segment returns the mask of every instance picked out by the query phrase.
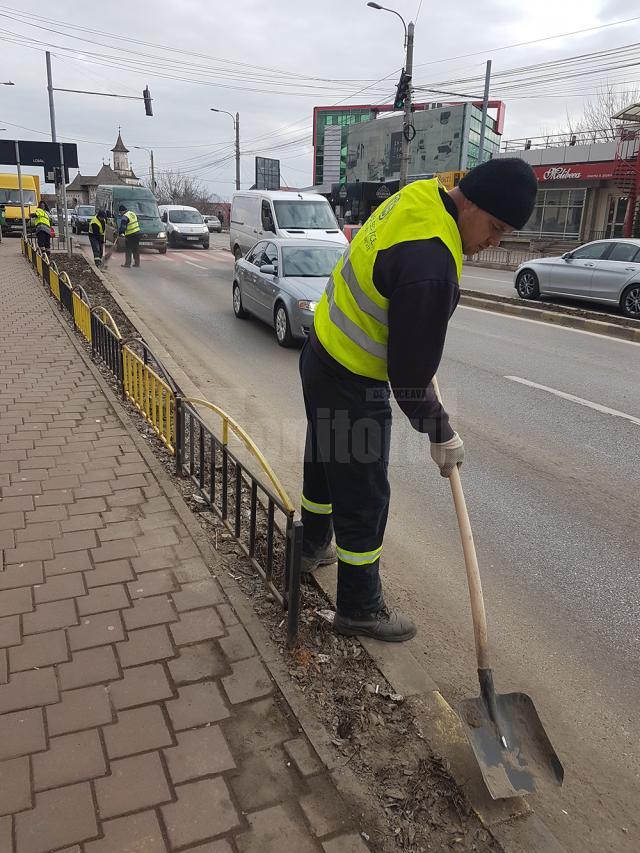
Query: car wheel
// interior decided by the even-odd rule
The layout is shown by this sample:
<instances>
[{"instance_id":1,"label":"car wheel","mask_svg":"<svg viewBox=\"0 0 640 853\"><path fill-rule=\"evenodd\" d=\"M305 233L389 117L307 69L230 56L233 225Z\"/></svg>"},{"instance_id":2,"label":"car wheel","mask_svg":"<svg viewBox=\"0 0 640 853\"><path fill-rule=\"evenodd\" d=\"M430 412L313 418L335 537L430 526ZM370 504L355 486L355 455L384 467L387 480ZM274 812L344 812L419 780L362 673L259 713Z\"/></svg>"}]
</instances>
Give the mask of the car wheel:
<instances>
[{"instance_id":1,"label":"car wheel","mask_svg":"<svg viewBox=\"0 0 640 853\"><path fill-rule=\"evenodd\" d=\"M241 259L243 256L242 252L239 246L237 245L236 245L233 250L234 257L236 261Z\"/></svg>"},{"instance_id":2,"label":"car wheel","mask_svg":"<svg viewBox=\"0 0 640 853\"><path fill-rule=\"evenodd\" d=\"M172 248L176 248L177 246L177 241L176 237L174 233L170 233L168 240L168 246Z\"/></svg>"},{"instance_id":3,"label":"car wheel","mask_svg":"<svg viewBox=\"0 0 640 853\"><path fill-rule=\"evenodd\" d=\"M278 344L283 347L291 347L294 343L289 320L285 305L281 302L276 305L274 320L275 331Z\"/></svg>"},{"instance_id":4,"label":"car wheel","mask_svg":"<svg viewBox=\"0 0 640 853\"><path fill-rule=\"evenodd\" d=\"M640 320L640 282L635 282L625 289L621 297L620 306L623 315L632 319Z\"/></svg>"},{"instance_id":5,"label":"car wheel","mask_svg":"<svg viewBox=\"0 0 640 853\"><path fill-rule=\"evenodd\" d=\"M207 242L203 242L202 246L203 248L208 250L210 248L210 244L208 240Z\"/></svg>"},{"instance_id":6,"label":"car wheel","mask_svg":"<svg viewBox=\"0 0 640 853\"><path fill-rule=\"evenodd\" d=\"M534 300L540 297L539 281L536 273L528 269L524 269L518 275L516 281L516 289L519 296L523 299Z\"/></svg>"},{"instance_id":7,"label":"car wheel","mask_svg":"<svg viewBox=\"0 0 640 853\"><path fill-rule=\"evenodd\" d=\"M164 255L167 253L167 247L165 244L165 246L159 249L158 248L158 253Z\"/></svg>"},{"instance_id":8,"label":"car wheel","mask_svg":"<svg viewBox=\"0 0 640 853\"><path fill-rule=\"evenodd\" d=\"M233 288L233 294L232 292L234 314L239 319L244 319L248 317L248 312L243 308L241 291L238 283L234 281Z\"/></svg>"}]
</instances>

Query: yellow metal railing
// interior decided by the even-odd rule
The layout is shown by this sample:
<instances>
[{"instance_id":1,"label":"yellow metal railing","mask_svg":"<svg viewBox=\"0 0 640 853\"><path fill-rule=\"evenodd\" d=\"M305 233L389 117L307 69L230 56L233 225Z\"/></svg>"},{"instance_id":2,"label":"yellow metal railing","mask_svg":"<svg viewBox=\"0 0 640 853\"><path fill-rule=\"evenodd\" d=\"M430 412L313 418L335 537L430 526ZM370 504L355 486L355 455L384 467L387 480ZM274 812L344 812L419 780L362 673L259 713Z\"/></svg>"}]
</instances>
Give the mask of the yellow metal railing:
<instances>
[{"instance_id":1,"label":"yellow metal railing","mask_svg":"<svg viewBox=\"0 0 640 853\"><path fill-rule=\"evenodd\" d=\"M52 263L49 269L49 284L50 290L54 297L60 302L59 274L56 264Z\"/></svg>"},{"instance_id":2,"label":"yellow metal railing","mask_svg":"<svg viewBox=\"0 0 640 853\"><path fill-rule=\"evenodd\" d=\"M123 368L123 386L126 397L132 401L171 453L175 453L175 420L176 404L175 395L170 386L137 355L127 345L122 348Z\"/></svg>"},{"instance_id":3,"label":"yellow metal railing","mask_svg":"<svg viewBox=\"0 0 640 853\"><path fill-rule=\"evenodd\" d=\"M36 255L36 267L38 275L42 278L43 272L43 261L41 252L37 250Z\"/></svg>"},{"instance_id":4,"label":"yellow metal railing","mask_svg":"<svg viewBox=\"0 0 640 853\"><path fill-rule=\"evenodd\" d=\"M240 425L223 410L206 400L198 398L182 398L182 401L194 405L202 406L217 414L222 419L222 442L224 446L228 445L229 429L236 435L257 461L278 494L284 505L289 512L293 512L295 507L284 487L262 453L253 440Z\"/></svg>"},{"instance_id":5,"label":"yellow metal railing","mask_svg":"<svg viewBox=\"0 0 640 853\"><path fill-rule=\"evenodd\" d=\"M83 300L77 292L73 290L72 294L73 312L74 323L76 327L90 344L92 339L91 328L91 309L89 304Z\"/></svg>"}]
</instances>

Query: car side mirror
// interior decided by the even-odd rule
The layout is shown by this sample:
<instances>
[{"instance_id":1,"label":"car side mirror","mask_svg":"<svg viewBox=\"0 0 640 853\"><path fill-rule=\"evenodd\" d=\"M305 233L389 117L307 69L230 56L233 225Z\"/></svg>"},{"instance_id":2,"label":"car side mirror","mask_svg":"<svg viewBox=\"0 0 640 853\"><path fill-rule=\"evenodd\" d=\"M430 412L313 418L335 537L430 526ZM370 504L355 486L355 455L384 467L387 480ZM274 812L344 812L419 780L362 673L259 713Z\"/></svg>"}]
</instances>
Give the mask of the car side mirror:
<instances>
[{"instance_id":1,"label":"car side mirror","mask_svg":"<svg viewBox=\"0 0 640 853\"><path fill-rule=\"evenodd\" d=\"M572 252L566 252L560 257L565 260L569 260L573 257Z\"/></svg>"},{"instance_id":2,"label":"car side mirror","mask_svg":"<svg viewBox=\"0 0 640 853\"><path fill-rule=\"evenodd\" d=\"M277 269L275 265L271 264L260 265L260 272L266 275L277 275Z\"/></svg>"}]
</instances>

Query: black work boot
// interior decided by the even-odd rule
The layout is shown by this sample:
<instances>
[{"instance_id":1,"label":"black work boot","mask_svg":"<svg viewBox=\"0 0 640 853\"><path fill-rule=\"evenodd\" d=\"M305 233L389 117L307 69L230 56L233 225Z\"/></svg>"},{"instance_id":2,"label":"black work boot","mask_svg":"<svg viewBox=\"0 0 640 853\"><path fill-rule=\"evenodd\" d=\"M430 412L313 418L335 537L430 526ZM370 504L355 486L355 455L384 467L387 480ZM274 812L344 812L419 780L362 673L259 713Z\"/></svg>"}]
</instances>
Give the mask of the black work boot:
<instances>
[{"instance_id":1,"label":"black work boot","mask_svg":"<svg viewBox=\"0 0 640 853\"><path fill-rule=\"evenodd\" d=\"M301 569L302 573L312 573L321 566L328 565L337 562L337 556L335 547L331 541L325 546L311 550L307 553L303 550L301 561Z\"/></svg>"},{"instance_id":2,"label":"black work boot","mask_svg":"<svg viewBox=\"0 0 640 853\"><path fill-rule=\"evenodd\" d=\"M383 606L379 611L355 617L345 616L336 611L333 623L333 627L336 633L347 636L367 636L385 642L404 642L416 636L416 626L409 618L395 611Z\"/></svg>"}]
</instances>

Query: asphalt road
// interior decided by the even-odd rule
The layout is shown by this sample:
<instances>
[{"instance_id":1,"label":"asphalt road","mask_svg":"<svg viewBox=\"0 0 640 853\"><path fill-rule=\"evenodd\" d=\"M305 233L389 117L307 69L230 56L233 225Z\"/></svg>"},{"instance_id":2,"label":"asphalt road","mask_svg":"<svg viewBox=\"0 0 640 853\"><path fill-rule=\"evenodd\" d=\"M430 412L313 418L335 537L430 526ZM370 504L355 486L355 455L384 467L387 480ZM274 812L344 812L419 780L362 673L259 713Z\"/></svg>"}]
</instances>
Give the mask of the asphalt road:
<instances>
[{"instance_id":1,"label":"asphalt road","mask_svg":"<svg viewBox=\"0 0 640 853\"><path fill-rule=\"evenodd\" d=\"M452 421L464 438L468 454L462 473L483 576L499 690L524 690L531 695L566 768L566 787L532 797L532 804L571 852L582 853L636 853L640 847L638 804L640 757L639 603L640 537L638 506L640 411L640 348L635 344L460 306L452 320L439 379ZM109 271L118 289L209 399L222 406L248 428L293 496L299 498L304 425L297 369L298 352L278 348L272 330L254 320L237 321L231 307L232 258L226 250L170 250L165 257L145 253L141 269L121 270L113 261ZM463 562L448 486L430 461L428 443L413 431L396 408L391 463L392 503L383 559L383 577L389 598L416 618L420 631L412 646L450 700L477 693L472 636ZM465 271L464 281L474 287L480 270ZM503 274L483 269L485 277L500 282Z\"/></svg>"}]
</instances>

